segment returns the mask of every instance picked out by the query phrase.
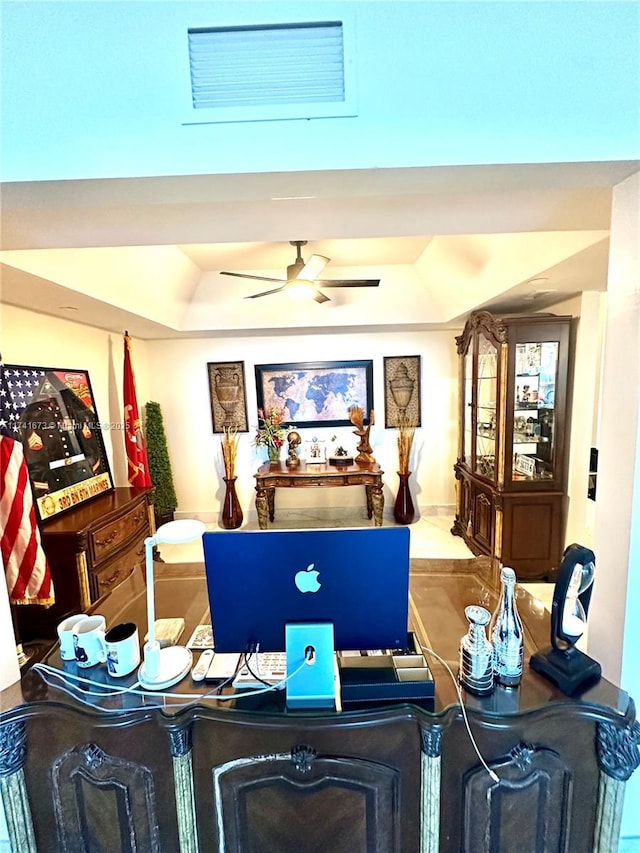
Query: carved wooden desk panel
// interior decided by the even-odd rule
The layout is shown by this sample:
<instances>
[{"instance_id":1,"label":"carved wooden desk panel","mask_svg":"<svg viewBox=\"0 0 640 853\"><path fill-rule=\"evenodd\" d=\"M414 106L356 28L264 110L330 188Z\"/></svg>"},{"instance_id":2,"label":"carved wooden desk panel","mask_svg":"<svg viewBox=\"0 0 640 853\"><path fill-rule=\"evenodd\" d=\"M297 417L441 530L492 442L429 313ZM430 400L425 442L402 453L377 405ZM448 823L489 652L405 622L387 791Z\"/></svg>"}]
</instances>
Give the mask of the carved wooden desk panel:
<instances>
[{"instance_id":1,"label":"carved wooden desk panel","mask_svg":"<svg viewBox=\"0 0 640 853\"><path fill-rule=\"evenodd\" d=\"M307 464L301 461L298 467L290 468L284 462L264 463L255 474L256 486L255 504L260 528L267 529L267 519L273 522L275 515L275 488L337 487L365 485L368 519L373 517L375 526L381 526L384 504L382 485L382 471L377 463L366 467L355 465L331 465L327 463Z\"/></svg>"},{"instance_id":2,"label":"carved wooden desk panel","mask_svg":"<svg viewBox=\"0 0 640 853\"><path fill-rule=\"evenodd\" d=\"M433 662L437 697L433 712L407 705L348 712L284 712L282 695L248 698L228 704L209 699L183 709L177 697L155 709L133 695L105 700L112 713L89 706L49 686L33 671L0 696L0 785L14 847L19 851L197 851L313 853L321 849L383 853L450 853L525 850L529 853L615 852L625 783L637 766L640 735L632 700L605 679L576 699L569 699L528 668L519 689L498 688L489 698L465 697L471 725L483 756L500 779L496 784L478 761L465 732L455 690L440 664ZM425 561L412 561L411 623L422 642L434 648L455 669L459 638L465 631L463 605L480 601L492 608L497 597L486 573L434 572ZM185 614L187 634L209 614L201 566L183 571L159 566L156 588L158 617ZM144 579L138 570L97 607L110 624L130 618L146 632ZM518 605L525 623L526 656L548 637L548 618L522 590ZM195 695L199 690L188 677L173 690ZM61 665L55 651L49 661ZM90 671L100 679L100 667Z\"/></svg>"}]
</instances>

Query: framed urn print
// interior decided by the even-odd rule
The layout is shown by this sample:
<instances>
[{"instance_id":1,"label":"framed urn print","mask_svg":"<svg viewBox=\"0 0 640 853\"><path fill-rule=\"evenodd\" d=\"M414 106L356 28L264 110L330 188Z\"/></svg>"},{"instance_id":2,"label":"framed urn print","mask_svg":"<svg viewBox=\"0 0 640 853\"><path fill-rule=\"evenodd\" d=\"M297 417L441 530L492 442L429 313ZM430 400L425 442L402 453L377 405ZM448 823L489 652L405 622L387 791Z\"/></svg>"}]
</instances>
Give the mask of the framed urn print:
<instances>
[{"instance_id":1,"label":"framed urn print","mask_svg":"<svg viewBox=\"0 0 640 853\"><path fill-rule=\"evenodd\" d=\"M384 357L385 428L397 428L400 421L415 427L421 427L420 380L420 355L413 356L402 356Z\"/></svg>"},{"instance_id":2,"label":"framed urn print","mask_svg":"<svg viewBox=\"0 0 640 853\"><path fill-rule=\"evenodd\" d=\"M226 429L233 429L239 432L249 432L246 398L244 362L216 362L207 364L213 429L213 433L221 433Z\"/></svg>"},{"instance_id":3,"label":"framed urn print","mask_svg":"<svg viewBox=\"0 0 640 853\"><path fill-rule=\"evenodd\" d=\"M4 365L3 410L9 411L9 421L22 442L37 514L42 522L114 488L103 439L103 430L111 427L111 423L99 421L88 372L84 370L13 365Z\"/></svg>"}]
</instances>

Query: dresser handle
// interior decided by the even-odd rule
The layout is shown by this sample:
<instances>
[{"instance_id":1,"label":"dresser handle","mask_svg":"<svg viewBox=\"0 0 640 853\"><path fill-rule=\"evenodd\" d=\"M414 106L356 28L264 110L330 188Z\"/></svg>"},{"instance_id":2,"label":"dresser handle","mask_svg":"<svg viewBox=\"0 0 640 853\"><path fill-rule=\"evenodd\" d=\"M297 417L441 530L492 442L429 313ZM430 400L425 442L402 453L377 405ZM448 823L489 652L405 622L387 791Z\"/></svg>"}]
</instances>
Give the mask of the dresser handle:
<instances>
[{"instance_id":1,"label":"dresser handle","mask_svg":"<svg viewBox=\"0 0 640 853\"><path fill-rule=\"evenodd\" d=\"M98 582L101 587L106 586L111 586L117 579L120 575L120 570L117 570L110 578L103 580L102 579Z\"/></svg>"},{"instance_id":2,"label":"dresser handle","mask_svg":"<svg viewBox=\"0 0 640 853\"><path fill-rule=\"evenodd\" d=\"M117 536L119 531L115 530L108 536L104 540L95 539L96 543L99 547L103 547L108 545L112 543Z\"/></svg>"}]
</instances>

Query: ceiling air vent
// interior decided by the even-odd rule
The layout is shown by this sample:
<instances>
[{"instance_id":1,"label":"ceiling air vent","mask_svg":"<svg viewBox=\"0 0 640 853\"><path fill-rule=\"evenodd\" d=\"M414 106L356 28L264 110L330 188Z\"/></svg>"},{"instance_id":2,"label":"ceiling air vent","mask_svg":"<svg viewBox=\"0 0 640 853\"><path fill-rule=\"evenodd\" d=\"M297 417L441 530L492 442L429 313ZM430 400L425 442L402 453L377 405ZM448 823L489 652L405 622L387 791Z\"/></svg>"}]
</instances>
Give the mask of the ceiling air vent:
<instances>
[{"instance_id":1,"label":"ceiling air vent","mask_svg":"<svg viewBox=\"0 0 640 853\"><path fill-rule=\"evenodd\" d=\"M345 62L345 28L343 22L324 22L225 27L195 28L188 31L192 110L191 122L210 121L238 121L354 115L354 100L350 78L350 63Z\"/></svg>"}]
</instances>

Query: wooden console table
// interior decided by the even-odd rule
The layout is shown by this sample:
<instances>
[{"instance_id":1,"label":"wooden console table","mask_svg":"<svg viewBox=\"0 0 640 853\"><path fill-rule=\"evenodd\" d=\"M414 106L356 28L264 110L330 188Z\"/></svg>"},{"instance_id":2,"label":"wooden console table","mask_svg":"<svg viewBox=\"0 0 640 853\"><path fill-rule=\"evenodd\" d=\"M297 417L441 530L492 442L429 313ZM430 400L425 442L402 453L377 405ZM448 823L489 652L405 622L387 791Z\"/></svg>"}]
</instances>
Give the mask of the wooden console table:
<instances>
[{"instance_id":1,"label":"wooden console table","mask_svg":"<svg viewBox=\"0 0 640 853\"><path fill-rule=\"evenodd\" d=\"M334 466L326 463L307 464L301 461L298 467L290 468L283 462L264 463L255 474L256 484L256 495L255 502L260 529L267 529L267 519L273 522L275 514L275 488L326 487L365 485L368 519L373 517L375 526L382 526L384 500L382 486L382 471L377 463L365 467L354 464Z\"/></svg>"}]
</instances>

